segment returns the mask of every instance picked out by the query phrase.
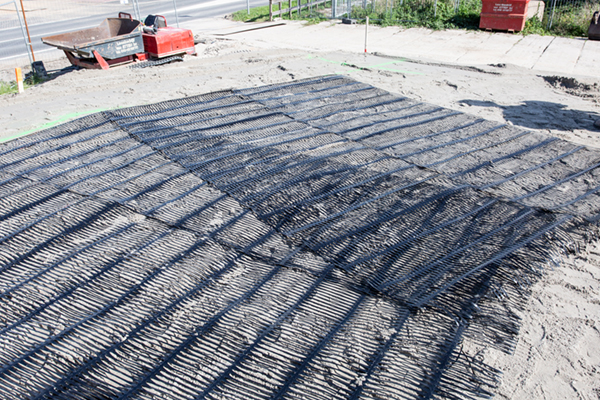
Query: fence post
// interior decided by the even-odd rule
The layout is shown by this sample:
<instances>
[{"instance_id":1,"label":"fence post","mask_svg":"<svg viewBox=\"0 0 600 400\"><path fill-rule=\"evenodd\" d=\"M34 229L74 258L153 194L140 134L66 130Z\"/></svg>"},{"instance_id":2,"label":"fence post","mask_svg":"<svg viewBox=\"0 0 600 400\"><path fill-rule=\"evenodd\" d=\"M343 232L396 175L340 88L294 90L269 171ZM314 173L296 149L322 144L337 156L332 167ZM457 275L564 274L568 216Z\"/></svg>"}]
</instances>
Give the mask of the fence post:
<instances>
[{"instance_id":1,"label":"fence post","mask_svg":"<svg viewBox=\"0 0 600 400\"><path fill-rule=\"evenodd\" d=\"M298 17L301 18L301 0L297 0L298 13Z\"/></svg>"},{"instance_id":2,"label":"fence post","mask_svg":"<svg viewBox=\"0 0 600 400\"><path fill-rule=\"evenodd\" d=\"M550 30L552 25L554 13L555 12L556 0L554 0L552 3L552 8L551 15L548 22L547 30Z\"/></svg>"},{"instance_id":3,"label":"fence post","mask_svg":"<svg viewBox=\"0 0 600 400\"><path fill-rule=\"evenodd\" d=\"M269 0L269 21L273 21L273 0Z\"/></svg>"},{"instance_id":4,"label":"fence post","mask_svg":"<svg viewBox=\"0 0 600 400\"><path fill-rule=\"evenodd\" d=\"M134 12L136 15L137 13L137 20L142 21L142 18L141 13L139 7L139 0L133 0Z\"/></svg>"},{"instance_id":5,"label":"fence post","mask_svg":"<svg viewBox=\"0 0 600 400\"><path fill-rule=\"evenodd\" d=\"M173 4L175 13L177 27L179 28L178 9L177 11L177 9L176 0L173 0Z\"/></svg>"},{"instance_id":6,"label":"fence post","mask_svg":"<svg viewBox=\"0 0 600 400\"><path fill-rule=\"evenodd\" d=\"M351 18L351 14L352 0L348 0L347 3L347 17L350 19Z\"/></svg>"},{"instance_id":7,"label":"fence post","mask_svg":"<svg viewBox=\"0 0 600 400\"><path fill-rule=\"evenodd\" d=\"M27 34L28 41L31 52L31 56L34 62L35 62L35 57L32 46L30 35L26 18L26 16L23 4L23 0L20 0L21 5L21 9L26 30Z\"/></svg>"},{"instance_id":8,"label":"fence post","mask_svg":"<svg viewBox=\"0 0 600 400\"><path fill-rule=\"evenodd\" d=\"M331 0L332 2L332 18L334 19L336 18L337 10L337 0Z\"/></svg>"},{"instance_id":9,"label":"fence post","mask_svg":"<svg viewBox=\"0 0 600 400\"><path fill-rule=\"evenodd\" d=\"M435 0L434 11L434 18L438 17L437 16L437 0Z\"/></svg>"},{"instance_id":10,"label":"fence post","mask_svg":"<svg viewBox=\"0 0 600 400\"><path fill-rule=\"evenodd\" d=\"M289 14L289 18L291 21L292 17L292 0L289 0L289 6L288 10Z\"/></svg>"}]
</instances>

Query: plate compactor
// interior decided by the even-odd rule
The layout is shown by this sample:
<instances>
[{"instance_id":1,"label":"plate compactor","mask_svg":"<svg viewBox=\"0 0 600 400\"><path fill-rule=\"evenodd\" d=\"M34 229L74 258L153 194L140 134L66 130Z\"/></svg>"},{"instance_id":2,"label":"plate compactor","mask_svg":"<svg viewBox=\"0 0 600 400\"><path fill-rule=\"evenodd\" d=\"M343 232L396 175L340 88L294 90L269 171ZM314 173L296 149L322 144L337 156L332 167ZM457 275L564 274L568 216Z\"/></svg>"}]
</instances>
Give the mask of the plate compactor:
<instances>
[{"instance_id":1,"label":"plate compactor","mask_svg":"<svg viewBox=\"0 0 600 400\"><path fill-rule=\"evenodd\" d=\"M79 67L97 69L108 69L112 66L120 65L136 61L143 61L151 59L163 60L167 57L177 56L187 54L196 55L193 35L191 30L167 26L166 17L158 15L149 15L143 23L132 18L131 14L125 13L119 13L119 18L107 18L97 27L42 38L42 42L48 45L56 47L64 51L71 64Z\"/></svg>"},{"instance_id":2,"label":"plate compactor","mask_svg":"<svg viewBox=\"0 0 600 400\"><path fill-rule=\"evenodd\" d=\"M588 31L588 38L591 40L600 40L600 22L599 20L600 16L600 12L596 11L593 15L590 24Z\"/></svg>"}]
</instances>

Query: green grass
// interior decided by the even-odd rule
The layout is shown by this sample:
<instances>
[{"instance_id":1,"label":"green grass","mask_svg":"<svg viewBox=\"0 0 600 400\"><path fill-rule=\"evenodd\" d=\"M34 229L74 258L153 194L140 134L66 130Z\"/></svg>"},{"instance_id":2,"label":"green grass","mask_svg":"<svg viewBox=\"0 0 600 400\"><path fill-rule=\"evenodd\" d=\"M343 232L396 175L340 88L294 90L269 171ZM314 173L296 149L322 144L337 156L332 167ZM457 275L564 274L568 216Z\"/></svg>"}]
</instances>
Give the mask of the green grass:
<instances>
[{"instance_id":1,"label":"green grass","mask_svg":"<svg viewBox=\"0 0 600 400\"><path fill-rule=\"evenodd\" d=\"M390 0L395 5L386 10L386 1L380 1L372 0L366 8L354 7L352 11L352 18L362 20L369 16L371 23L383 26L399 25L405 27L424 27L436 30L443 29L462 29L479 30L479 15L481 11L481 0L462 0L459 7L455 9L453 0L438 0L437 11L434 6L434 0ZM544 21L534 19L528 20L522 34L554 35L571 37L576 36L586 37L590 19L594 11L600 8L600 0L588 1L578 6L571 4L565 5L556 9L551 29L547 29L548 22L545 16ZM233 14L233 19L237 21L252 22L269 21L269 9L268 5L250 9L250 15L244 9ZM318 10L313 9L311 14L306 8L298 15L297 9L293 11L292 19L299 19L306 20L308 24L318 23L326 19L322 4ZM282 9L289 8L290 1L282 2ZM292 7L297 6L297 0L291 1ZM273 10L276 17L277 5L274 3ZM288 12L281 17L289 19ZM548 9L551 4L549 0L546 5ZM330 1L325 7L331 8ZM302 5L308 0L300 0Z\"/></svg>"},{"instance_id":2,"label":"green grass","mask_svg":"<svg viewBox=\"0 0 600 400\"><path fill-rule=\"evenodd\" d=\"M2 95L14 93L18 93L18 87L16 81L4 82L6 81L0 81L0 95ZM24 90L43 82L47 80L41 78L36 75L33 75L23 80Z\"/></svg>"},{"instance_id":3,"label":"green grass","mask_svg":"<svg viewBox=\"0 0 600 400\"><path fill-rule=\"evenodd\" d=\"M317 7L312 7L311 11L306 8L302 9L299 15L297 9L292 10L292 20L305 20L309 24L315 24L326 20L325 16L322 13L325 8L330 8L332 3L328 2L328 3L318 5ZM252 8L250 10L250 14L248 14L247 10L241 10L232 14L232 19L236 21L249 22L263 22L269 20L269 5ZM273 18L279 18L277 3L273 3ZM283 1L281 4L281 9L284 10L290 7L290 1ZM297 7L299 1L295 0L291 2L291 7ZM282 19L289 19L289 13L287 12L282 14ZM300 4L308 4L308 0L300 0Z\"/></svg>"},{"instance_id":4,"label":"green grass","mask_svg":"<svg viewBox=\"0 0 600 400\"><path fill-rule=\"evenodd\" d=\"M2 95L16 92L17 91L16 82L10 82L0 81L0 95Z\"/></svg>"},{"instance_id":5,"label":"green grass","mask_svg":"<svg viewBox=\"0 0 600 400\"><path fill-rule=\"evenodd\" d=\"M232 14L232 18L234 21L251 22L261 22L269 20L269 6L262 6L260 7L250 8L250 14L247 13L247 10L238 11Z\"/></svg>"},{"instance_id":6,"label":"green grass","mask_svg":"<svg viewBox=\"0 0 600 400\"><path fill-rule=\"evenodd\" d=\"M481 4L480 0L463 0L458 8L454 10L454 2L450 0L438 0L437 9L434 6L434 2L405 0L396 2L395 6L391 11L385 10L385 6L375 6L365 9L361 7L357 7L353 9L352 16L360 19L364 18L368 15L372 22L383 26L400 25L407 27L424 27L436 30L443 29L478 29L479 19L479 14L481 10Z\"/></svg>"},{"instance_id":7,"label":"green grass","mask_svg":"<svg viewBox=\"0 0 600 400\"><path fill-rule=\"evenodd\" d=\"M528 20L527 19L524 29L521 33L524 35L536 34L539 35L549 35L550 33L546 28L547 24L545 24L537 18L533 18Z\"/></svg>"}]
</instances>

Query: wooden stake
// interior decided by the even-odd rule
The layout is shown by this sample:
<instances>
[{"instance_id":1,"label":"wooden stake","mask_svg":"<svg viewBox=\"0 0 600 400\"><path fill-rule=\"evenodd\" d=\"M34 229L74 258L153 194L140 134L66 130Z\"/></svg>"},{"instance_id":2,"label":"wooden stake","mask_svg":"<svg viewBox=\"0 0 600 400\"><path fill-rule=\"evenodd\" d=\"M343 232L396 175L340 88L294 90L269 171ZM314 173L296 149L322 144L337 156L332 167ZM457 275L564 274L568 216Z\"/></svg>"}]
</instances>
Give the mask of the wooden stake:
<instances>
[{"instance_id":1,"label":"wooden stake","mask_svg":"<svg viewBox=\"0 0 600 400\"><path fill-rule=\"evenodd\" d=\"M24 91L23 79L22 72L21 68L17 67L16 69L15 67L15 72L18 90L18 93L23 93Z\"/></svg>"},{"instance_id":2,"label":"wooden stake","mask_svg":"<svg viewBox=\"0 0 600 400\"><path fill-rule=\"evenodd\" d=\"M364 52L367 53L367 46L368 34L369 16L366 17L365 35L365 41Z\"/></svg>"}]
</instances>

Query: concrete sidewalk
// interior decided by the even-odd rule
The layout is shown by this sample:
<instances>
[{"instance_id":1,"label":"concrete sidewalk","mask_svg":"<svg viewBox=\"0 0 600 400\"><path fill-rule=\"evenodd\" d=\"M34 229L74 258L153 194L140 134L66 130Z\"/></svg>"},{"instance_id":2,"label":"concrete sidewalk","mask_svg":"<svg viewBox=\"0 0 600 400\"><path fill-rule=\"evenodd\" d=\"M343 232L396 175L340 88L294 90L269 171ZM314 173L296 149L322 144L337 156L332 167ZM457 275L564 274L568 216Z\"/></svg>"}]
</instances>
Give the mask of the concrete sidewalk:
<instances>
[{"instance_id":1,"label":"concrete sidewalk","mask_svg":"<svg viewBox=\"0 0 600 400\"><path fill-rule=\"evenodd\" d=\"M390 56L434 62L451 63L468 66L499 64L512 64L533 70L559 74L580 75L600 78L600 41L592 41L582 38L567 38L547 36L494 33L479 31L454 30L434 31L423 28L404 29L397 27L387 27L369 26L367 49L369 53L378 53ZM285 21L285 24L263 29L246 31L251 25L224 20L213 20L193 32L203 31L210 34L227 33L224 37L265 42L278 47L298 48L316 51L339 51L363 53L365 41L365 25L345 25L338 22L326 22L316 25L307 25L298 21ZM231 33L235 26L239 27L239 33Z\"/></svg>"}]
</instances>

